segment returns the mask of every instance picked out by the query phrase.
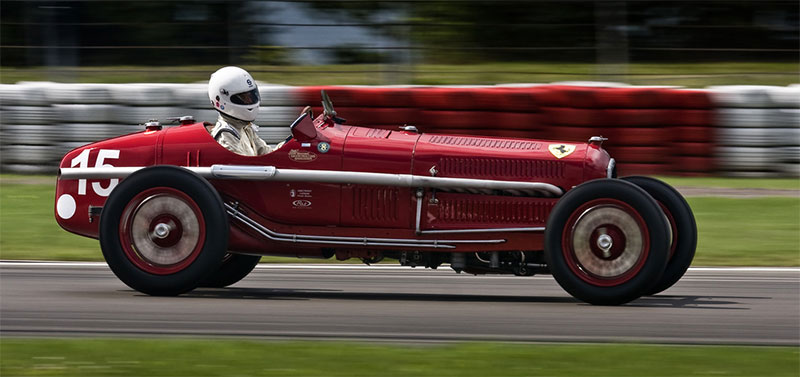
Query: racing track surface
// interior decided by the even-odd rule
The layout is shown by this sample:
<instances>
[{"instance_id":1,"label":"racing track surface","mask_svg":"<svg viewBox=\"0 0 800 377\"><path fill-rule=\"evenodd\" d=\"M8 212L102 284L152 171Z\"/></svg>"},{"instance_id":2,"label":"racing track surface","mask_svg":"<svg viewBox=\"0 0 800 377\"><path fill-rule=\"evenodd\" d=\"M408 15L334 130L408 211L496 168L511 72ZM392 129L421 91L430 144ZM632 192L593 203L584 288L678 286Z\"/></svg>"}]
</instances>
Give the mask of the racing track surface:
<instances>
[{"instance_id":1,"label":"racing track surface","mask_svg":"<svg viewBox=\"0 0 800 377\"><path fill-rule=\"evenodd\" d=\"M669 343L692 343L800 345L800 269L692 269L676 286L658 296L646 297L621 307L597 307L578 302L562 290L549 275L532 277L458 275L443 267L436 271L401 267L261 265L246 279L228 289L202 289L177 297L149 297L127 288L101 263L72 263L0 262L0 336L139 336L166 335L381 340L410 342L468 340L533 341L627 341Z\"/></svg>"}]
</instances>

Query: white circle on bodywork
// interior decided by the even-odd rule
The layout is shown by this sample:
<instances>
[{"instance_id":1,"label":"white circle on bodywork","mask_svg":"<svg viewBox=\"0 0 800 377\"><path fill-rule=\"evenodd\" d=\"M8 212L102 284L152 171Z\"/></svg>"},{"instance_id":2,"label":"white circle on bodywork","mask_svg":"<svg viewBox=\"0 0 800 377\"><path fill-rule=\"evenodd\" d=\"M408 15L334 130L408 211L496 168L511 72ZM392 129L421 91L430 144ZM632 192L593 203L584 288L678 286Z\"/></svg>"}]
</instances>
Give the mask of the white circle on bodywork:
<instances>
[{"instance_id":1,"label":"white circle on bodywork","mask_svg":"<svg viewBox=\"0 0 800 377\"><path fill-rule=\"evenodd\" d=\"M63 194L58 198L57 203L57 215L63 219L69 219L75 214L76 210L76 201L71 195L67 194Z\"/></svg>"}]
</instances>

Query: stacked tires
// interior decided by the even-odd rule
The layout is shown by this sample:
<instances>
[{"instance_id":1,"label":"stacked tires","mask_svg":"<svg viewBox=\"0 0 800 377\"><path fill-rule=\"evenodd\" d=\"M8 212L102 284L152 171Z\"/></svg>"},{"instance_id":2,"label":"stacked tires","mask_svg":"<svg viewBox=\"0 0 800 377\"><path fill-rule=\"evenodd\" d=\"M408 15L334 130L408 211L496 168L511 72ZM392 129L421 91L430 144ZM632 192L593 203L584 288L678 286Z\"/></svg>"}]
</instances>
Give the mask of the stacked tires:
<instances>
[{"instance_id":1,"label":"stacked tires","mask_svg":"<svg viewBox=\"0 0 800 377\"><path fill-rule=\"evenodd\" d=\"M0 85L0 162L4 172L51 174L57 171L58 163L65 153L76 147L100 140L144 130L141 124L151 119L157 119L166 124L169 119L191 114L197 121L216 122L217 114L209 104L206 84L66 84L47 82L30 82L11 85ZM259 135L270 144L276 144L286 139L290 132L288 126L296 117L301 108L293 87L262 84L260 88L262 99L262 108L256 123L262 126L258 131Z\"/></svg>"},{"instance_id":2,"label":"stacked tires","mask_svg":"<svg viewBox=\"0 0 800 377\"><path fill-rule=\"evenodd\" d=\"M800 176L800 86L795 85L787 87L755 86L724 86L711 88L711 93L717 106L716 117L719 147L716 154L722 174L742 177Z\"/></svg>"}]
</instances>

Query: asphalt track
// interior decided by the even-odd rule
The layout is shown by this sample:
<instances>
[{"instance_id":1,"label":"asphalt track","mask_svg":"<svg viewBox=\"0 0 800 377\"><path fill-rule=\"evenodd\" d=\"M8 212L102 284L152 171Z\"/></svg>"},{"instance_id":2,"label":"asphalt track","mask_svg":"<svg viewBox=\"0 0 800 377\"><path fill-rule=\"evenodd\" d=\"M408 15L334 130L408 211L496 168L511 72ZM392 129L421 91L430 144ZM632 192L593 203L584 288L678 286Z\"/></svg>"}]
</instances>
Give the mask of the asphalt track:
<instances>
[{"instance_id":1,"label":"asphalt track","mask_svg":"<svg viewBox=\"0 0 800 377\"><path fill-rule=\"evenodd\" d=\"M150 297L127 288L101 263L0 262L0 336L159 336L164 335L312 339L343 339L408 342L487 340L530 342L630 342L700 344L800 345L800 268L691 269L677 285L660 295L642 298L621 307L592 306L573 299L548 276L531 277L457 275L445 267L435 271L391 266L291 265L261 265L243 281L227 289L200 289L178 297Z\"/></svg>"}]
</instances>

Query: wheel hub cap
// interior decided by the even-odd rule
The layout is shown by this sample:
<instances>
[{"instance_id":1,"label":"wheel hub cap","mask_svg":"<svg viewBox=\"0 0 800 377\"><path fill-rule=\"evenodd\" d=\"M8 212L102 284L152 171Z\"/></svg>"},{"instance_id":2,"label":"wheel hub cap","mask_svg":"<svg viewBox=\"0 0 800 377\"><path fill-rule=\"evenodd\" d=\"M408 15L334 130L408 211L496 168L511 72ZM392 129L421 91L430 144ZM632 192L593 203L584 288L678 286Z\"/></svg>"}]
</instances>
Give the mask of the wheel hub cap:
<instances>
[{"instance_id":1,"label":"wheel hub cap","mask_svg":"<svg viewBox=\"0 0 800 377\"><path fill-rule=\"evenodd\" d=\"M198 244L200 236L200 225L191 207L181 199L170 195L154 195L142 201L132 215L131 228L131 241L136 252L145 260L156 265L167 266L181 262L189 256Z\"/></svg>"},{"instance_id":2,"label":"wheel hub cap","mask_svg":"<svg viewBox=\"0 0 800 377\"><path fill-rule=\"evenodd\" d=\"M613 244L613 239L608 235L604 233L600 235L597 239L597 245L602 251L604 257L608 259L611 255L610 251Z\"/></svg>"},{"instance_id":3,"label":"wheel hub cap","mask_svg":"<svg viewBox=\"0 0 800 377\"><path fill-rule=\"evenodd\" d=\"M583 212L573 226L572 243L575 257L583 270L589 274L603 278L614 278L624 274L633 268L639 260L643 252L644 241L642 232L635 218L625 211L617 207L609 205L598 205L590 208Z\"/></svg>"},{"instance_id":4,"label":"wheel hub cap","mask_svg":"<svg viewBox=\"0 0 800 377\"><path fill-rule=\"evenodd\" d=\"M153 236L159 239L163 239L169 236L169 234L171 230L170 226L164 223L158 223L155 227L153 234Z\"/></svg>"}]
</instances>

